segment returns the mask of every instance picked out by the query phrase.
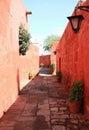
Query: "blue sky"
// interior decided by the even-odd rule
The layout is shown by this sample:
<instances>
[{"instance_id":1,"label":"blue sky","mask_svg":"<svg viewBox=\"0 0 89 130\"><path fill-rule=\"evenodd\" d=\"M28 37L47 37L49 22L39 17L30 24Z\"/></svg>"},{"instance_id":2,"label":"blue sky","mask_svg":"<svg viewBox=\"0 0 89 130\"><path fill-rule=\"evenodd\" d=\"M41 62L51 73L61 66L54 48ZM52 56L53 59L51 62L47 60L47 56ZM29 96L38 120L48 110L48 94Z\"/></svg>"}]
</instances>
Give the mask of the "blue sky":
<instances>
[{"instance_id":1,"label":"blue sky","mask_svg":"<svg viewBox=\"0 0 89 130\"><path fill-rule=\"evenodd\" d=\"M69 1L63 0L23 0L23 2L24 2L27 9L27 10L32 11L32 15L29 16L29 21L30 31L33 41L36 41L42 43L47 36L50 35L57 35L61 36L68 22L67 17L71 15L78 1L79 0L67 0Z\"/></svg>"}]
</instances>

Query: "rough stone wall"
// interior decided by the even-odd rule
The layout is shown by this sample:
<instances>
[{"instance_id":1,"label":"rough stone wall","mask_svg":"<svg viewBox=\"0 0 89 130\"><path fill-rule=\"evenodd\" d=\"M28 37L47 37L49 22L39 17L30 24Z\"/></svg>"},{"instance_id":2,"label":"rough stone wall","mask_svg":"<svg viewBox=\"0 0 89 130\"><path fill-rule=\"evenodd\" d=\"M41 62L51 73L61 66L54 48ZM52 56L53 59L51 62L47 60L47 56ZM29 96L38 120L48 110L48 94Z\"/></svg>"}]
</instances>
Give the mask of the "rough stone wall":
<instances>
[{"instance_id":1,"label":"rough stone wall","mask_svg":"<svg viewBox=\"0 0 89 130\"><path fill-rule=\"evenodd\" d=\"M69 91L69 89L74 81L83 80L85 84L84 99L84 112L87 118L89 118L89 59L89 28L89 14L88 12L80 11L78 9L77 14L82 14L84 16L84 20L82 21L80 29L78 33L74 33L71 27L69 22L68 24L61 39L57 48L57 71L61 70L62 72L63 77L62 82L64 85L67 91ZM83 4L85 5L89 5L89 0L88 0Z\"/></svg>"}]
</instances>

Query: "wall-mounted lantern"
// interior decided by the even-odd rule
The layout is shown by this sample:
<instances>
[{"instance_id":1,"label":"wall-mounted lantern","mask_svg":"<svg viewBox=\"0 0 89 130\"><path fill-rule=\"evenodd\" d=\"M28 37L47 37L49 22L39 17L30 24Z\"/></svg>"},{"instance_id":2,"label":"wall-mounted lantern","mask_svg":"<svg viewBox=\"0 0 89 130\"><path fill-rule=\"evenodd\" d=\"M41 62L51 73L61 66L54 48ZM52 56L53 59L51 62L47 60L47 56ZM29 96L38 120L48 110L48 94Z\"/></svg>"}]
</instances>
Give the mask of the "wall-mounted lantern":
<instances>
[{"instance_id":1,"label":"wall-mounted lantern","mask_svg":"<svg viewBox=\"0 0 89 130\"><path fill-rule=\"evenodd\" d=\"M84 18L82 15L77 15L73 16L67 17L69 20L72 28L74 32L78 32L80 28L81 22Z\"/></svg>"},{"instance_id":2,"label":"wall-mounted lantern","mask_svg":"<svg viewBox=\"0 0 89 130\"><path fill-rule=\"evenodd\" d=\"M75 33L79 31L81 24L81 23L84 18L82 15L76 15L76 9L82 10L88 12L89 12L89 6L78 6L76 7L75 8L75 15L73 16L67 17L70 22L72 28Z\"/></svg>"}]
</instances>

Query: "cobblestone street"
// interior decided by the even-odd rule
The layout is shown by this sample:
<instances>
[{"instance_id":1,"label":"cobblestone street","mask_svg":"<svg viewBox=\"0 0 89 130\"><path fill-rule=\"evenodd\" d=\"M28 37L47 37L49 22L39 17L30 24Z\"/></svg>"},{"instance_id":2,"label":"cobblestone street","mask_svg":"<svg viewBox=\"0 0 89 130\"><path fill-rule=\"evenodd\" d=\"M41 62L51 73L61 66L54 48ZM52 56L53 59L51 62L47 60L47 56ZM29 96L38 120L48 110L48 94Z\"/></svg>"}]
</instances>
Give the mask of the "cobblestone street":
<instances>
[{"instance_id":1,"label":"cobblestone street","mask_svg":"<svg viewBox=\"0 0 89 130\"><path fill-rule=\"evenodd\" d=\"M85 119L83 115L81 114L74 114L70 113L67 105L67 101L65 92L60 83L58 83L57 78L55 75L50 75L46 74L48 73L44 74L43 73L38 76L37 76L24 87L19 96L17 100L11 107L5 115L1 118L0 123L0 130L89 130L89 121Z\"/></svg>"}]
</instances>

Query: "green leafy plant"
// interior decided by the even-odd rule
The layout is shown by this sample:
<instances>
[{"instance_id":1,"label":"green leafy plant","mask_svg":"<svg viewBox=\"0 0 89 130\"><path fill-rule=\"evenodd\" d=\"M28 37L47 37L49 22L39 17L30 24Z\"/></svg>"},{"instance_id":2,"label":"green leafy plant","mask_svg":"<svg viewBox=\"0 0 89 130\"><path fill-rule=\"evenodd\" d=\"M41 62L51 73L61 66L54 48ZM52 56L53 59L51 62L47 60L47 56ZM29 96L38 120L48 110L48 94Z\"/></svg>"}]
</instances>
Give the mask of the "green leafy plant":
<instances>
[{"instance_id":1,"label":"green leafy plant","mask_svg":"<svg viewBox=\"0 0 89 130\"><path fill-rule=\"evenodd\" d=\"M54 61L51 65L51 67L54 71L56 68L56 63Z\"/></svg>"},{"instance_id":2,"label":"green leafy plant","mask_svg":"<svg viewBox=\"0 0 89 130\"><path fill-rule=\"evenodd\" d=\"M42 63L41 62L40 67L43 67L45 65Z\"/></svg>"},{"instance_id":3,"label":"green leafy plant","mask_svg":"<svg viewBox=\"0 0 89 130\"><path fill-rule=\"evenodd\" d=\"M51 35L47 36L48 37L44 40L44 44L43 47L44 51L50 52L52 47L52 44L55 42L59 42L60 38L60 36L56 35Z\"/></svg>"},{"instance_id":4,"label":"green leafy plant","mask_svg":"<svg viewBox=\"0 0 89 130\"><path fill-rule=\"evenodd\" d=\"M62 72L60 71L56 73L57 76L60 82L61 82L62 78Z\"/></svg>"},{"instance_id":5,"label":"green leafy plant","mask_svg":"<svg viewBox=\"0 0 89 130\"><path fill-rule=\"evenodd\" d=\"M26 53L29 48L29 43L30 45L29 39L30 41L30 35L27 30L26 30L22 24L19 26L19 54L23 54L22 55L26 54Z\"/></svg>"},{"instance_id":6,"label":"green leafy plant","mask_svg":"<svg viewBox=\"0 0 89 130\"><path fill-rule=\"evenodd\" d=\"M33 77L34 75L34 73L30 72L29 71L28 76L29 76Z\"/></svg>"},{"instance_id":7,"label":"green leafy plant","mask_svg":"<svg viewBox=\"0 0 89 130\"><path fill-rule=\"evenodd\" d=\"M69 99L67 99L71 102L76 101L81 101L83 99L84 95L84 82L82 81L76 81L78 82L74 82L70 90Z\"/></svg>"},{"instance_id":8,"label":"green leafy plant","mask_svg":"<svg viewBox=\"0 0 89 130\"><path fill-rule=\"evenodd\" d=\"M56 74L58 78L62 78L62 72L60 71L56 73Z\"/></svg>"}]
</instances>

